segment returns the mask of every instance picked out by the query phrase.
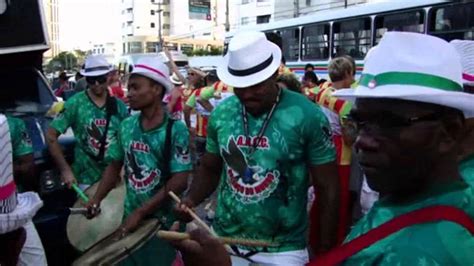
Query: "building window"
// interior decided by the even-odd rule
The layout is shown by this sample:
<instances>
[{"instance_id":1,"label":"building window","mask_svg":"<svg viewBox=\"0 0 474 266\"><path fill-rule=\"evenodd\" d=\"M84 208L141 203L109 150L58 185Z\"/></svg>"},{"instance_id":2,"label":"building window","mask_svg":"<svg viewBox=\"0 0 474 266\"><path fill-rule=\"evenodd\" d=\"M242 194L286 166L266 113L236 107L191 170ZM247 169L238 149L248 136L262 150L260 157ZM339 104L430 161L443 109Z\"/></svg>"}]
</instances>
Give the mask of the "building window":
<instances>
[{"instance_id":1,"label":"building window","mask_svg":"<svg viewBox=\"0 0 474 266\"><path fill-rule=\"evenodd\" d=\"M142 44L141 42L129 42L129 51L127 52L132 53L143 53L143 49Z\"/></svg>"},{"instance_id":2,"label":"building window","mask_svg":"<svg viewBox=\"0 0 474 266\"><path fill-rule=\"evenodd\" d=\"M163 14L164 17L166 17L170 16L170 12L164 11Z\"/></svg>"},{"instance_id":3,"label":"building window","mask_svg":"<svg viewBox=\"0 0 474 266\"><path fill-rule=\"evenodd\" d=\"M163 24L163 29L170 29L170 24Z\"/></svg>"},{"instance_id":4,"label":"building window","mask_svg":"<svg viewBox=\"0 0 474 266\"><path fill-rule=\"evenodd\" d=\"M147 42L146 45L146 52L148 53L152 53L156 52L156 47L157 49L158 42Z\"/></svg>"},{"instance_id":5,"label":"building window","mask_svg":"<svg viewBox=\"0 0 474 266\"><path fill-rule=\"evenodd\" d=\"M257 21L256 23L258 24L269 23L271 15L263 15L261 16L257 16Z\"/></svg>"},{"instance_id":6,"label":"building window","mask_svg":"<svg viewBox=\"0 0 474 266\"><path fill-rule=\"evenodd\" d=\"M307 7L311 6L311 0L306 0L306 5Z\"/></svg>"},{"instance_id":7,"label":"building window","mask_svg":"<svg viewBox=\"0 0 474 266\"><path fill-rule=\"evenodd\" d=\"M150 27L153 28L155 28L155 23L151 22L153 23L150 23Z\"/></svg>"},{"instance_id":8,"label":"building window","mask_svg":"<svg viewBox=\"0 0 474 266\"><path fill-rule=\"evenodd\" d=\"M246 4L250 3L250 0L242 0L242 4Z\"/></svg>"},{"instance_id":9,"label":"building window","mask_svg":"<svg viewBox=\"0 0 474 266\"><path fill-rule=\"evenodd\" d=\"M245 25L249 23L249 17L242 17L241 20L241 25Z\"/></svg>"},{"instance_id":10,"label":"building window","mask_svg":"<svg viewBox=\"0 0 474 266\"><path fill-rule=\"evenodd\" d=\"M363 17L365 18L360 18L338 22L333 23L333 52L332 50L333 57L341 56L346 54L349 55L355 59L363 59L371 46L371 17Z\"/></svg>"},{"instance_id":11,"label":"building window","mask_svg":"<svg viewBox=\"0 0 474 266\"><path fill-rule=\"evenodd\" d=\"M130 13L128 14L133 13L133 9L132 8L128 8L130 9L127 9L127 13Z\"/></svg>"},{"instance_id":12,"label":"building window","mask_svg":"<svg viewBox=\"0 0 474 266\"><path fill-rule=\"evenodd\" d=\"M127 22L127 26L132 26L132 22Z\"/></svg>"},{"instance_id":13,"label":"building window","mask_svg":"<svg viewBox=\"0 0 474 266\"><path fill-rule=\"evenodd\" d=\"M155 10L150 10L151 15L155 15Z\"/></svg>"}]
</instances>

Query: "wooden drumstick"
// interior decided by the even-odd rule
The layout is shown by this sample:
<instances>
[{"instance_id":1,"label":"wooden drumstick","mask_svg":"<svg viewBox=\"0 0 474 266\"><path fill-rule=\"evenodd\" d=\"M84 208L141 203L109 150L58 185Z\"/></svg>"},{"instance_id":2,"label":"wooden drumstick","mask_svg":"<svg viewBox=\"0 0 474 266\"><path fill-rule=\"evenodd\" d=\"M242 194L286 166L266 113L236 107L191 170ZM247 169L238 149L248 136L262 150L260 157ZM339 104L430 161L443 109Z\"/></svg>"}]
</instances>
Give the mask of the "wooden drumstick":
<instances>
[{"instance_id":1,"label":"wooden drumstick","mask_svg":"<svg viewBox=\"0 0 474 266\"><path fill-rule=\"evenodd\" d=\"M214 232L204 221L200 219L198 215L188 207L186 205L186 212L200 225L211 234L215 236L217 236ZM168 191L170 192L168 193L174 201L176 201L179 205L181 202L181 201L179 197L172 191Z\"/></svg>"},{"instance_id":2,"label":"wooden drumstick","mask_svg":"<svg viewBox=\"0 0 474 266\"><path fill-rule=\"evenodd\" d=\"M255 240L243 239L224 237L218 237L221 243L231 245L238 245L256 247L266 247L277 246L274 244L263 241ZM157 235L158 237L167 240L173 240L178 241L190 239L190 234L186 233L182 233L173 231L158 230Z\"/></svg>"}]
</instances>

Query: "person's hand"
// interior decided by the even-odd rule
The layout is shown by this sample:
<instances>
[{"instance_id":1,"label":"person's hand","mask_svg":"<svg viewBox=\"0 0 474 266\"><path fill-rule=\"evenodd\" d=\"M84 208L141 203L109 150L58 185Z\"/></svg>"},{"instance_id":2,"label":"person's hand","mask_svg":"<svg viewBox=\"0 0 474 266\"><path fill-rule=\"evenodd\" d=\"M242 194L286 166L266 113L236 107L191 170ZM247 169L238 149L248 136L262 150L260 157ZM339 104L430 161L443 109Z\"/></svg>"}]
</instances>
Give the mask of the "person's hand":
<instances>
[{"instance_id":1,"label":"person's hand","mask_svg":"<svg viewBox=\"0 0 474 266\"><path fill-rule=\"evenodd\" d=\"M185 266L203 265L210 266L232 266L230 257L224 246L219 240L203 230L197 229L190 232L190 239L179 241L169 241L173 246L181 252ZM179 227L179 223L177 221L171 228L172 231L177 231Z\"/></svg>"},{"instance_id":2,"label":"person's hand","mask_svg":"<svg viewBox=\"0 0 474 266\"><path fill-rule=\"evenodd\" d=\"M95 217L100 214L101 211L100 206L100 201L99 201L94 198L90 200L89 201L86 205L87 211L87 212L85 215L87 219L91 219Z\"/></svg>"},{"instance_id":3,"label":"person's hand","mask_svg":"<svg viewBox=\"0 0 474 266\"><path fill-rule=\"evenodd\" d=\"M62 182L66 184L68 188L71 188L72 184L77 184L77 180L75 178L73 173L71 169L69 168L70 169L66 169L62 171L61 172L61 178Z\"/></svg>"},{"instance_id":4,"label":"person's hand","mask_svg":"<svg viewBox=\"0 0 474 266\"><path fill-rule=\"evenodd\" d=\"M187 210L188 208L191 209L195 207L195 206L194 202L190 199L186 197L181 200L181 203L175 205L175 209L174 210L179 220L187 223L192 221L194 219L189 214Z\"/></svg>"},{"instance_id":5,"label":"person's hand","mask_svg":"<svg viewBox=\"0 0 474 266\"><path fill-rule=\"evenodd\" d=\"M121 236L123 237L127 234L136 230L144 218L145 216L143 212L139 209L137 209L130 215L127 218L120 228Z\"/></svg>"}]
</instances>

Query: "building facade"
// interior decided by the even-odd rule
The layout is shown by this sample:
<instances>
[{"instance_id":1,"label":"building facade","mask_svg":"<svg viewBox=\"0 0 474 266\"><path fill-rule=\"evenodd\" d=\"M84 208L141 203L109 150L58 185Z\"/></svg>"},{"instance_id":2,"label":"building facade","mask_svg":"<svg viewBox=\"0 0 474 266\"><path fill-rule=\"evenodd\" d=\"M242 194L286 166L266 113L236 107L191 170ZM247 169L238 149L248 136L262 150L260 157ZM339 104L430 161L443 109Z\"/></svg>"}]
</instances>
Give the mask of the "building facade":
<instances>
[{"instance_id":1,"label":"building facade","mask_svg":"<svg viewBox=\"0 0 474 266\"><path fill-rule=\"evenodd\" d=\"M209 47L222 46L222 42L224 34L225 12L225 1L211 0L183 0L179 1L159 0L122 0L122 50L122 54L139 53L149 53L156 52L159 41L160 31L163 45L175 50L209 49Z\"/></svg>"},{"instance_id":2,"label":"building facade","mask_svg":"<svg viewBox=\"0 0 474 266\"><path fill-rule=\"evenodd\" d=\"M58 5L59 0L43 0L43 5L44 13L46 21L50 44L50 49L43 54L46 59L50 59L52 58L60 53L59 40L59 3Z\"/></svg>"}]
</instances>

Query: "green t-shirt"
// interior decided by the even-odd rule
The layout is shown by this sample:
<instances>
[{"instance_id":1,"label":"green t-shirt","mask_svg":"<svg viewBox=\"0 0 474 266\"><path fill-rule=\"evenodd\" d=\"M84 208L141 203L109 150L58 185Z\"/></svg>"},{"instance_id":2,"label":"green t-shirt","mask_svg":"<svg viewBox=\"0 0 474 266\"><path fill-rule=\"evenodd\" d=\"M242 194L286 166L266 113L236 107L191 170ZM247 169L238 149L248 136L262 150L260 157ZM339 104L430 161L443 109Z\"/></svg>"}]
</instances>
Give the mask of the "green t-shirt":
<instances>
[{"instance_id":1,"label":"green t-shirt","mask_svg":"<svg viewBox=\"0 0 474 266\"><path fill-rule=\"evenodd\" d=\"M69 127L73 130L76 141L74 156L74 162L72 166L73 173L80 184L93 184L99 180L103 171L109 161L110 153L107 149L110 144L116 137L118 128L122 120L128 116L128 112L124 103L116 98L117 108L117 114L112 116L109 126L106 143L106 150L103 162L98 162L88 154L99 155L100 141L105 130L106 122L106 110L105 106L99 107L91 100L86 91L83 91L76 94L65 103L63 109L57 117L51 122L50 126L59 132L64 133Z\"/></svg>"},{"instance_id":2,"label":"green t-shirt","mask_svg":"<svg viewBox=\"0 0 474 266\"><path fill-rule=\"evenodd\" d=\"M462 161L459 166L459 170L461 175L467 183L473 187L474 187L474 154L472 155Z\"/></svg>"},{"instance_id":3,"label":"green t-shirt","mask_svg":"<svg viewBox=\"0 0 474 266\"><path fill-rule=\"evenodd\" d=\"M32 142L25 125L24 121L18 118L7 116L7 121L9 126L12 144L12 152L13 160L21 156L32 154L33 152Z\"/></svg>"},{"instance_id":4,"label":"green t-shirt","mask_svg":"<svg viewBox=\"0 0 474 266\"><path fill-rule=\"evenodd\" d=\"M425 223L408 227L397 232L363 250L346 260L345 265L454 265L474 265L474 237L463 227L455 223L446 221L438 221L440 222ZM456 207L465 211L474 220L474 188L461 181L457 181L451 184L438 187L409 204L399 205L392 204L383 199L375 203L370 212L357 223L349 234L346 242L382 224L395 217L420 208L435 205L446 205Z\"/></svg>"},{"instance_id":5,"label":"green t-shirt","mask_svg":"<svg viewBox=\"0 0 474 266\"><path fill-rule=\"evenodd\" d=\"M218 192L218 205L213 226L218 235L278 242L280 247L267 248L269 252L281 252L306 248L307 210L307 191L309 184L308 166L324 164L335 160L335 151L331 138L330 127L326 118L318 106L306 100L305 96L286 90L282 90L281 100L270 121L260 144L252 156L248 156L249 145L254 141L267 115L256 118L248 113L249 130L250 138L245 136L241 114L242 105L236 96L231 96L216 108L212 114L208 126L207 151L214 154L220 154L224 161L224 167ZM251 169L254 174L243 179L245 168Z\"/></svg>"},{"instance_id":6,"label":"green t-shirt","mask_svg":"<svg viewBox=\"0 0 474 266\"><path fill-rule=\"evenodd\" d=\"M166 115L166 121L157 128L146 131L142 129L140 121L140 113L126 119L122 122L118 136L117 142L110 146L113 161L124 161L125 167L125 177L127 185L127 192L125 202L125 210L124 217L126 217L153 197L164 185L164 181L161 177L162 170L164 163L164 151L166 132L166 128L168 121ZM191 170L192 166L189 148L189 134L187 129L183 122L175 120L172 129L170 173L177 173ZM171 200L169 204L159 209L154 216L162 221L166 219L166 224L172 222L171 209Z\"/></svg>"}]
</instances>

